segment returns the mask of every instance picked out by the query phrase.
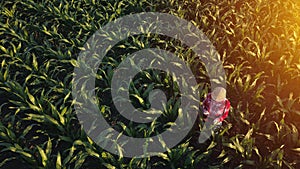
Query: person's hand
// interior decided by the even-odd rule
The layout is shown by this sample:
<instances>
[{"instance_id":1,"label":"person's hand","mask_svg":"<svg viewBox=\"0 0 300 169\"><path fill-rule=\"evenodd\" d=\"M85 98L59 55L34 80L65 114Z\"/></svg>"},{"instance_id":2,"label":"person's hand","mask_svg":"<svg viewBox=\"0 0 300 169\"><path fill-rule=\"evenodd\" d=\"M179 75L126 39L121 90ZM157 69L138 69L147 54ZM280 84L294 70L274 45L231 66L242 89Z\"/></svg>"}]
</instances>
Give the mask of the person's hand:
<instances>
[{"instance_id":1,"label":"person's hand","mask_svg":"<svg viewBox=\"0 0 300 169\"><path fill-rule=\"evenodd\" d=\"M213 124L218 124L220 122L219 118L217 118L213 120Z\"/></svg>"},{"instance_id":2,"label":"person's hand","mask_svg":"<svg viewBox=\"0 0 300 169\"><path fill-rule=\"evenodd\" d=\"M210 115L208 114L210 113L206 110L204 110L203 114L206 116Z\"/></svg>"},{"instance_id":3,"label":"person's hand","mask_svg":"<svg viewBox=\"0 0 300 169\"><path fill-rule=\"evenodd\" d=\"M208 119L209 112L206 110L204 110L203 113L203 120L205 121L209 120Z\"/></svg>"}]
</instances>

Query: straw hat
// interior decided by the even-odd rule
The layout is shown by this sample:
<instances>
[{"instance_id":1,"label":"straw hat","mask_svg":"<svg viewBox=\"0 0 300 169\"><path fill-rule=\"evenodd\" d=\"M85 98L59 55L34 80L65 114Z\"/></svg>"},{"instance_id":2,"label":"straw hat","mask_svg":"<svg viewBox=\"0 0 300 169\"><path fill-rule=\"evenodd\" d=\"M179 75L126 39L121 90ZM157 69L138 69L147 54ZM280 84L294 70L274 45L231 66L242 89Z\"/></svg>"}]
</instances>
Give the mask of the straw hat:
<instances>
[{"instance_id":1,"label":"straw hat","mask_svg":"<svg viewBox=\"0 0 300 169\"><path fill-rule=\"evenodd\" d=\"M226 97L226 89L222 87L216 87L212 92L211 96L213 100L218 101L216 102L223 101L224 101Z\"/></svg>"}]
</instances>

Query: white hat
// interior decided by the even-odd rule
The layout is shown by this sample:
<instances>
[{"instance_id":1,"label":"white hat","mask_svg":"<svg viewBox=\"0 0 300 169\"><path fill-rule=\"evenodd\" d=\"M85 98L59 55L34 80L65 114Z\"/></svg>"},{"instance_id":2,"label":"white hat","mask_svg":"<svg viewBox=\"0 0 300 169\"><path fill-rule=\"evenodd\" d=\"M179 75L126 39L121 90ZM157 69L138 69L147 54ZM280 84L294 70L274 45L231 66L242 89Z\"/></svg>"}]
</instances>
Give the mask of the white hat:
<instances>
[{"instance_id":1,"label":"white hat","mask_svg":"<svg viewBox=\"0 0 300 169\"><path fill-rule=\"evenodd\" d=\"M218 101L216 102L223 101L224 101L226 97L226 89L222 87L215 87L217 88L213 89L211 96L213 100Z\"/></svg>"}]
</instances>

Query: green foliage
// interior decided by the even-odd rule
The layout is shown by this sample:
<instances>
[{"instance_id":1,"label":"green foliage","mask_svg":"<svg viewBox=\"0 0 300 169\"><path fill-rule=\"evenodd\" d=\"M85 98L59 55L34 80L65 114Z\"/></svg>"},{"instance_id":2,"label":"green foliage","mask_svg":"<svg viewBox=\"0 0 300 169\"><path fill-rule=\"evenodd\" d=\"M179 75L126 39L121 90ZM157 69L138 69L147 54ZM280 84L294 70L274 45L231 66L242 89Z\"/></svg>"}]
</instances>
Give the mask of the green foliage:
<instances>
[{"instance_id":1,"label":"green foliage","mask_svg":"<svg viewBox=\"0 0 300 169\"><path fill-rule=\"evenodd\" d=\"M57 1L18 0L0 2L0 157L0 168L56 168L60 169L101 168L175 168L300 168L300 140L299 135L300 127L300 56L300 6L298 1L263 0L217 0L213 1L197 0L166 0L160 1L134 0L98 1L94 0L70 1ZM191 21L207 35L221 55L227 78L227 93L232 106L229 116L225 121L219 134L214 134L210 140L203 144L197 143L201 123L197 123L192 131L182 142L171 149L154 157L144 158L132 158L118 157L103 150L94 143L83 130L78 121L74 111L75 100L71 97L73 70L79 64L76 59L86 40L103 25L127 14L151 11L166 12ZM130 96L134 107L146 109L150 107L149 93L154 89L163 89L168 99L160 118L148 124L136 124L121 117L113 107L110 92L110 87L113 71L129 54L145 48L156 47L172 52L189 63L197 79L201 99L211 90L203 63L194 56L193 52L175 39L157 35L149 35L143 34L129 37L112 48L97 72L95 91L99 97L99 108L106 119L115 129L130 136L147 137L160 133L172 125L177 116L180 92L168 73L155 70L141 71L130 84ZM161 139L161 145L166 144Z\"/></svg>"}]
</instances>

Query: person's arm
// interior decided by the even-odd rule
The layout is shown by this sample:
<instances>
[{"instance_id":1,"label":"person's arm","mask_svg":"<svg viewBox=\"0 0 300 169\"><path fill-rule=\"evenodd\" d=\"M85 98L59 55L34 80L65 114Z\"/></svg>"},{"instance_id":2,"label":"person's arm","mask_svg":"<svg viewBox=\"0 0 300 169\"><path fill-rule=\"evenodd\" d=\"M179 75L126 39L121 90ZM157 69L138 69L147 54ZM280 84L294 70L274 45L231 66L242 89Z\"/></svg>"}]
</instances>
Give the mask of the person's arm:
<instances>
[{"instance_id":1,"label":"person's arm","mask_svg":"<svg viewBox=\"0 0 300 169\"><path fill-rule=\"evenodd\" d=\"M228 117L229 112L230 108L230 104L229 100L226 100L225 102L225 106L223 115L219 118L220 123L221 122Z\"/></svg>"},{"instance_id":2,"label":"person's arm","mask_svg":"<svg viewBox=\"0 0 300 169\"><path fill-rule=\"evenodd\" d=\"M210 104L209 106L209 100L211 96L210 95L209 93L203 102L203 107L202 105L203 109L203 112L205 120L209 114L209 108Z\"/></svg>"}]
</instances>

